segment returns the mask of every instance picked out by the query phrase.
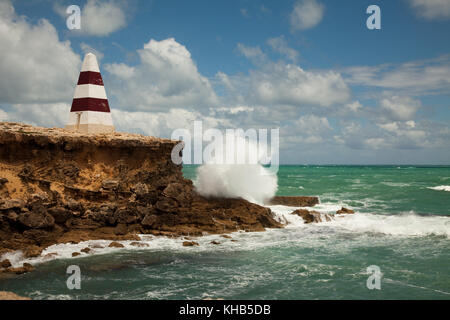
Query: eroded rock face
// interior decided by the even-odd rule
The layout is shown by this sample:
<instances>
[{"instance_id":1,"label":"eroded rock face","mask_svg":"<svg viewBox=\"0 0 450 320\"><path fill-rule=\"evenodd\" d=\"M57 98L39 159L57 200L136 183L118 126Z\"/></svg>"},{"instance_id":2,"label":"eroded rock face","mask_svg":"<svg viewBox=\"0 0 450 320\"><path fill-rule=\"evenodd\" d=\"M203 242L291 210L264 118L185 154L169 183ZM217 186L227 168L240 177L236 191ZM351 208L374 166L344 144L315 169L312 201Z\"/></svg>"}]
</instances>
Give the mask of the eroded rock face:
<instances>
[{"instance_id":1,"label":"eroded rock face","mask_svg":"<svg viewBox=\"0 0 450 320\"><path fill-rule=\"evenodd\" d=\"M40 255L44 248L56 243L76 243L88 240L139 240L138 233L173 236L189 235L198 236L207 233L227 233L239 230L254 231L282 227L274 218L271 210L241 199L207 199L196 194L191 181L182 177L182 167L171 162L171 151L178 141L121 133L93 135L71 132L55 128L40 128L21 124L0 122L0 232L0 253L20 249L29 257Z\"/></svg>"}]
</instances>

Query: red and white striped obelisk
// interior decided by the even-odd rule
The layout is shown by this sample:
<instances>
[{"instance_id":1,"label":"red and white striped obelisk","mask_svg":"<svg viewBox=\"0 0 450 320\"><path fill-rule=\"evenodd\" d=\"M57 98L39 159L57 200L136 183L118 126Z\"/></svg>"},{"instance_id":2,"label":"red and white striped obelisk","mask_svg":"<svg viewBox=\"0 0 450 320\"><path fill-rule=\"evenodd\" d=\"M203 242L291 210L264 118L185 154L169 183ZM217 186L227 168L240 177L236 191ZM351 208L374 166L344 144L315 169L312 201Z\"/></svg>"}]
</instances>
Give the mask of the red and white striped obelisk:
<instances>
[{"instance_id":1,"label":"red and white striped obelisk","mask_svg":"<svg viewBox=\"0 0 450 320\"><path fill-rule=\"evenodd\" d=\"M69 121L66 126L66 129L88 133L104 133L113 132L114 128L105 89L103 83L96 57L93 53L87 53L84 59L75 92L70 112Z\"/></svg>"}]
</instances>

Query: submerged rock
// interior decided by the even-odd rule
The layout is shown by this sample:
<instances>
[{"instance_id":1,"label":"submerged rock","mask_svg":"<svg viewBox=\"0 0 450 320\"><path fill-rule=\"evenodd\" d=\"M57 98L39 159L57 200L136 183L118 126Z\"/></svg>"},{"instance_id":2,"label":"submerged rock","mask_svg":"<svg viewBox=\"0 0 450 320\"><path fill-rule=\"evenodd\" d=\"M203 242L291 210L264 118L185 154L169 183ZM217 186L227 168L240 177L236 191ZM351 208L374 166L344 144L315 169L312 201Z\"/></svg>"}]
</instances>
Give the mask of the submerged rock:
<instances>
[{"instance_id":1,"label":"submerged rock","mask_svg":"<svg viewBox=\"0 0 450 320\"><path fill-rule=\"evenodd\" d=\"M194 241L184 241L183 244L183 246L199 246L199 243L198 243Z\"/></svg>"},{"instance_id":2,"label":"submerged rock","mask_svg":"<svg viewBox=\"0 0 450 320\"><path fill-rule=\"evenodd\" d=\"M120 243L114 241L110 243L108 247L113 248L111 247L118 248L124 248L124 245Z\"/></svg>"},{"instance_id":3,"label":"submerged rock","mask_svg":"<svg viewBox=\"0 0 450 320\"><path fill-rule=\"evenodd\" d=\"M299 216L303 219L305 224L312 223L317 223L325 221L331 221L332 219L330 215L326 214L322 214L319 212L315 211L311 211L304 209L297 209L291 213Z\"/></svg>"},{"instance_id":4,"label":"submerged rock","mask_svg":"<svg viewBox=\"0 0 450 320\"><path fill-rule=\"evenodd\" d=\"M350 209L344 208L346 207L340 207L342 208L335 213L338 214L353 214L356 212Z\"/></svg>"}]
</instances>

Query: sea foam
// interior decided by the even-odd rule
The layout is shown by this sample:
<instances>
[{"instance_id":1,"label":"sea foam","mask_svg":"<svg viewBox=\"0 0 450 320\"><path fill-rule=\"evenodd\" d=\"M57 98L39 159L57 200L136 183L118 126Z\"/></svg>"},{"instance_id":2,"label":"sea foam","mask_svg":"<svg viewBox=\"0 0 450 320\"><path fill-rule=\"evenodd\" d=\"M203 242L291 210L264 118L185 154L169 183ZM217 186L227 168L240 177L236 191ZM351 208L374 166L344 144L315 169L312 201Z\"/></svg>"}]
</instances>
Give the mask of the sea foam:
<instances>
[{"instance_id":1,"label":"sea foam","mask_svg":"<svg viewBox=\"0 0 450 320\"><path fill-rule=\"evenodd\" d=\"M428 189L440 191L445 191L450 192L450 186L444 185L440 185L442 186L431 187L427 187Z\"/></svg>"}]
</instances>

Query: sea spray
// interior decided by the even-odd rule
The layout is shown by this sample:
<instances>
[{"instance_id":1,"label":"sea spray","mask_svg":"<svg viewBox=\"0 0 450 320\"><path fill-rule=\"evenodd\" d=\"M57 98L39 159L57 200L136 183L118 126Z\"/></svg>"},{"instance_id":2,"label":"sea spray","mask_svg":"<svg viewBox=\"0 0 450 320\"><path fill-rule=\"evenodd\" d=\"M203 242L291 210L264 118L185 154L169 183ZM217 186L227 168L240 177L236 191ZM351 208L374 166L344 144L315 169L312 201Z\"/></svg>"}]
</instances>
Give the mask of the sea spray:
<instances>
[{"instance_id":1,"label":"sea spray","mask_svg":"<svg viewBox=\"0 0 450 320\"><path fill-rule=\"evenodd\" d=\"M197 173L197 177L195 184L197 191L202 195L207 196L231 198L243 198L249 201L262 204L275 195L277 188L277 176L270 174L264 174L265 168L258 164L240 164L229 165L205 164L198 168Z\"/></svg>"},{"instance_id":2,"label":"sea spray","mask_svg":"<svg viewBox=\"0 0 450 320\"><path fill-rule=\"evenodd\" d=\"M225 148L216 148L214 153L205 158L205 163L197 169L197 175L194 184L200 195L207 196L233 198L243 198L249 201L262 204L274 196L277 190L277 174L261 165L267 157L267 146L262 143L251 139L246 139L243 135L235 134L226 134ZM223 161L223 159L233 159L232 163ZM273 156L274 150L271 150Z\"/></svg>"}]
</instances>

